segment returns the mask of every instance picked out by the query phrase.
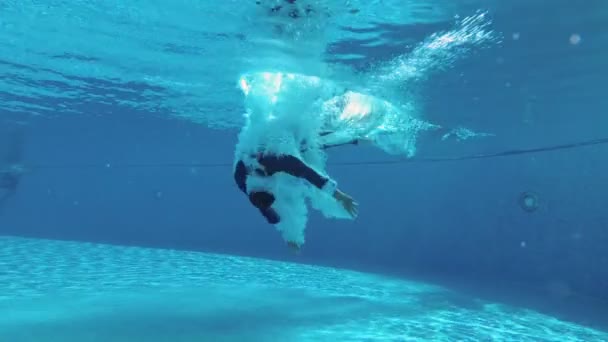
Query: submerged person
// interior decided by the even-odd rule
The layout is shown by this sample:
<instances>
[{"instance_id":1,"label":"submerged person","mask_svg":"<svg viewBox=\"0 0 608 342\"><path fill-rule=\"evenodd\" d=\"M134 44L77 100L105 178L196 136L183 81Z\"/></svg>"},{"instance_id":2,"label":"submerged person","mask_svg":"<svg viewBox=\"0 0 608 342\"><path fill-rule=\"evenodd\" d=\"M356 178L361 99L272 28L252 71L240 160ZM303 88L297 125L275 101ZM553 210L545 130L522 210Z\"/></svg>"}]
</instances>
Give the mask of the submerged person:
<instances>
[{"instance_id":1,"label":"submerged person","mask_svg":"<svg viewBox=\"0 0 608 342\"><path fill-rule=\"evenodd\" d=\"M303 243L308 209L306 202L329 218L354 219L358 216L358 204L349 195L338 189L336 181L324 173L327 148L350 144L356 144L361 140L368 141L386 151L403 154L413 154L417 133L437 127L417 119L388 102L369 95L349 91L319 77L277 72L263 72L243 75L239 83L245 95L246 124L241 131L235 153L234 179L238 187L265 218L268 223L275 225L289 246L299 249Z\"/></svg>"},{"instance_id":2,"label":"submerged person","mask_svg":"<svg viewBox=\"0 0 608 342\"><path fill-rule=\"evenodd\" d=\"M328 218L355 219L358 215L358 204L353 198L338 188L337 182L324 172L326 150L332 147L358 143L358 137L343 136L337 131L325 129L319 100L332 95L332 91L316 77L300 77L294 74L272 73L259 73L241 79L241 88L245 94L246 123L239 135L239 141L236 147L234 165L234 179L238 187L269 223L282 233L283 238L290 247L298 249L305 243L304 232L308 218L308 204Z\"/></svg>"},{"instance_id":3,"label":"submerged person","mask_svg":"<svg viewBox=\"0 0 608 342\"><path fill-rule=\"evenodd\" d=\"M482 14L461 21L455 30L436 35L422 42L410 52L387 62L384 67L369 73L363 78L341 84L314 76L271 70L246 74L241 77L240 85L245 97L246 123L240 133L235 153L234 175L237 184L270 223L274 224L289 244L298 247L304 243L304 234L307 218L307 202L326 217L349 219L357 216L357 205L349 196L338 190L336 182L324 173L326 161L325 147L333 145L318 142L324 137L318 132L331 131L345 140L363 138L369 141L376 147L390 154L411 157L415 155L418 137L422 132L431 131L442 134L444 140L453 136L463 140L480 134L467 130L455 130L446 133L446 129L421 119L417 103L406 97L394 95L402 92L404 83L426 79L431 72L441 69L463 55L458 49L465 44L479 44L492 40L493 34L485 29L489 23ZM267 10L268 17L279 18L278 22L284 24L276 33L297 47L324 43L322 15L312 18L324 10L306 7L309 2L297 0L273 0L256 2ZM383 96L398 101L389 102Z\"/></svg>"},{"instance_id":4,"label":"submerged person","mask_svg":"<svg viewBox=\"0 0 608 342\"><path fill-rule=\"evenodd\" d=\"M418 137L423 132L443 133L446 129L417 118L415 108L407 105L397 105L378 97L349 90L330 81L314 76L277 72L259 72L243 75L240 80L241 89L245 95L246 123L241 131L235 153L234 179L238 187L267 220L278 229L289 246L299 249L304 242L304 234L307 218L306 201L328 218L355 219L358 214L358 205L350 196L339 190L335 181L324 172L327 148L349 144L357 144L361 139L390 154L412 157L415 153Z\"/></svg>"}]
</instances>

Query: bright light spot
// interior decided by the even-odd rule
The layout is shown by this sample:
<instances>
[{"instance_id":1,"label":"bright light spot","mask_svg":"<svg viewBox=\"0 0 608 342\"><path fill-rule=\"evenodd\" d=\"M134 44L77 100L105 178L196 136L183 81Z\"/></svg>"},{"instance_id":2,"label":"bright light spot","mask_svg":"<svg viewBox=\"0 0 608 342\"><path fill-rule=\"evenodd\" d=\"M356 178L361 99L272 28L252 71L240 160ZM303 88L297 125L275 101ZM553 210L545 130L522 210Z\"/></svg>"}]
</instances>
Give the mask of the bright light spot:
<instances>
[{"instance_id":1,"label":"bright light spot","mask_svg":"<svg viewBox=\"0 0 608 342\"><path fill-rule=\"evenodd\" d=\"M581 36L578 34L572 34L569 40L572 45L578 45L581 41Z\"/></svg>"},{"instance_id":2,"label":"bright light spot","mask_svg":"<svg viewBox=\"0 0 608 342\"><path fill-rule=\"evenodd\" d=\"M244 78L241 78L240 81L240 86L245 95L248 95L250 88L247 82Z\"/></svg>"},{"instance_id":3,"label":"bright light spot","mask_svg":"<svg viewBox=\"0 0 608 342\"><path fill-rule=\"evenodd\" d=\"M352 94L347 97L347 103L345 107L340 116L341 121L342 120L360 118L364 117L370 114L372 110L371 105L368 101L364 101L361 95Z\"/></svg>"},{"instance_id":4,"label":"bright light spot","mask_svg":"<svg viewBox=\"0 0 608 342\"><path fill-rule=\"evenodd\" d=\"M523 241L520 243L520 247L525 248L527 245L525 241Z\"/></svg>"},{"instance_id":5,"label":"bright light spot","mask_svg":"<svg viewBox=\"0 0 608 342\"><path fill-rule=\"evenodd\" d=\"M282 74L278 74L278 78L277 76L274 80L274 91L277 92L280 90L282 82L283 75Z\"/></svg>"},{"instance_id":6,"label":"bright light spot","mask_svg":"<svg viewBox=\"0 0 608 342\"><path fill-rule=\"evenodd\" d=\"M520 36L520 33L517 32L512 34L512 39L515 40L519 40Z\"/></svg>"}]
</instances>

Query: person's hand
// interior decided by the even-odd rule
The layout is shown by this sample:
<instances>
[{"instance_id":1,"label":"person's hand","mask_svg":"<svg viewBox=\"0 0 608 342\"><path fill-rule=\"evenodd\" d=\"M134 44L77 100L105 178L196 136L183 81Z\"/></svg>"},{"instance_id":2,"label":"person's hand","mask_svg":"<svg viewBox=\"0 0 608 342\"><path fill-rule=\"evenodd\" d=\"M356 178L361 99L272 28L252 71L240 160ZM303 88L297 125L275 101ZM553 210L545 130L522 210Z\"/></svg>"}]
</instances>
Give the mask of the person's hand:
<instances>
[{"instance_id":1,"label":"person's hand","mask_svg":"<svg viewBox=\"0 0 608 342\"><path fill-rule=\"evenodd\" d=\"M349 214L352 218L356 218L358 215L358 203L354 201L355 200L348 195L339 190L335 190L337 191L334 194L334 198L338 201L340 202L343 207Z\"/></svg>"}]
</instances>

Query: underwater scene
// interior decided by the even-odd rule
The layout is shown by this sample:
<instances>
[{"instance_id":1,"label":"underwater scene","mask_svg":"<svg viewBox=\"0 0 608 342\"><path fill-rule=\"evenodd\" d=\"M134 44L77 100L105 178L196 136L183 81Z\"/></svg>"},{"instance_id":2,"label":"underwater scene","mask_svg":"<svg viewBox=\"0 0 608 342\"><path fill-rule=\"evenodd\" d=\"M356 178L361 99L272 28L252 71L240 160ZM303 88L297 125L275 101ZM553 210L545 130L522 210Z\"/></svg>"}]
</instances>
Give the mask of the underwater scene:
<instances>
[{"instance_id":1,"label":"underwater scene","mask_svg":"<svg viewBox=\"0 0 608 342\"><path fill-rule=\"evenodd\" d=\"M105 0L1 0L0 13L0 342L76 341L525 341L608 342L608 95L608 2L601 0L368 0Z\"/></svg>"}]
</instances>

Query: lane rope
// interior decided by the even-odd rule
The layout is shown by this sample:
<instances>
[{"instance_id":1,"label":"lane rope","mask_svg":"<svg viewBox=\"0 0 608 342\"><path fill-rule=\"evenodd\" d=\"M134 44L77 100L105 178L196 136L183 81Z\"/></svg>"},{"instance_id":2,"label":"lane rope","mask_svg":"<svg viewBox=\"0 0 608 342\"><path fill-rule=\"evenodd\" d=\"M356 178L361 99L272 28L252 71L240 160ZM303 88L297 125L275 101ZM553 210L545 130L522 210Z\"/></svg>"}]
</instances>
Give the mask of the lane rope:
<instances>
[{"instance_id":1,"label":"lane rope","mask_svg":"<svg viewBox=\"0 0 608 342\"><path fill-rule=\"evenodd\" d=\"M403 158L391 160L379 160L328 162L328 165L337 166L380 165L384 165L410 163L425 163L448 162L505 157L529 154L545 153L554 151L574 149L598 145L608 144L608 138L600 138L570 143L531 148L506 150L494 153L482 154L474 154L461 156L433 157L423 157ZM177 162L177 163L87 163L63 164L32 164L26 169L61 169L84 168L213 168L232 167L233 162L199 163Z\"/></svg>"}]
</instances>

